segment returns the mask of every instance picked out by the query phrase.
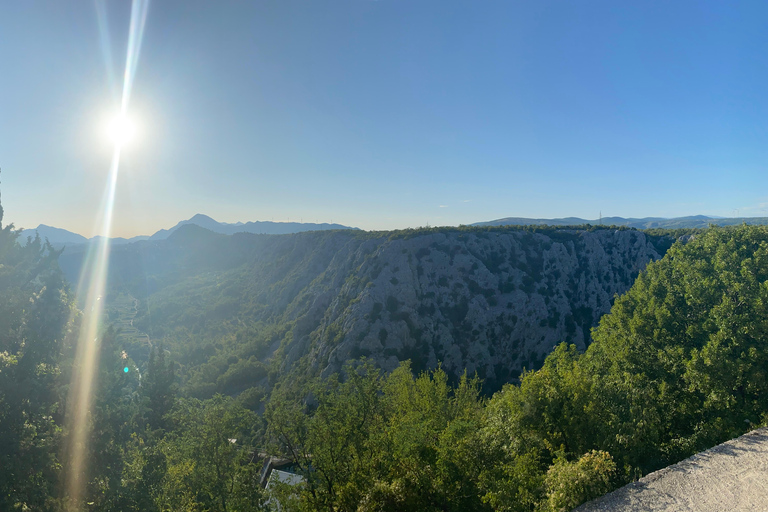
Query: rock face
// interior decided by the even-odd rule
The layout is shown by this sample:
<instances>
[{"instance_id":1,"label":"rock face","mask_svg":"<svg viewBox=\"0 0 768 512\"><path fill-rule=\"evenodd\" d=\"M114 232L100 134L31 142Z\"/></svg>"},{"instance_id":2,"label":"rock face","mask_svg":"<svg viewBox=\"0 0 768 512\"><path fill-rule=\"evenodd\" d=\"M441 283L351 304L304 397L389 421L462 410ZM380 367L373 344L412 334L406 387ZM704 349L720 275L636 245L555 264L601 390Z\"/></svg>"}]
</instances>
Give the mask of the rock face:
<instances>
[{"instance_id":1,"label":"rock face","mask_svg":"<svg viewBox=\"0 0 768 512\"><path fill-rule=\"evenodd\" d=\"M409 358L415 371L442 366L452 377L478 372L489 392L516 378L524 368L537 368L556 344L566 341L584 349L589 342L590 329L610 308L615 295L625 292L648 262L658 259L673 240L629 229L601 228L448 228L378 233L335 231L276 236L243 234L224 236L186 225L166 241L137 243L112 253L111 283L135 283L137 290L158 286L150 299L152 315L136 319L141 328L160 337L179 326L196 336L220 332L230 326L260 325L276 331L266 356L287 371L299 359L327 375L340 369L347 360L367 356L386 370L394 369L401 361Z\"/></svg>"},{"instance_id":2,"label":"rock face","mask_svg":"<svg viewBox=\"0 0 768 512\"><path fill-rule=\"evenodd\" d=\"M293 313L302 318L293 332L289 361L307 353L326 374L338 370L347 359L368 356L387 370L394 369L402 359L411 359L414 369L434 368L439 363L452 375L476 373L492 387L516 378L523 368L537 367L556 344L565 341L584 349L589 341L589 330L611 306L614 296L627 290L647 263L661 256L645 234L631 230L563 230L540 233L519 229L503 231L438 232L411 237L370 239L358 244L348 244L336 252L327 269L300 294L313 298L311 306Z\"/></svg>"},{"instance_id":3,"label":"rock face","mask_svg":"<svg viewBox=\"0 0 768 512\"><path fill-rule=\"evenodd\" d=\"M607 511L644 512L648 511L667 512L711 512L721 511L740 512L768 510L768 429L762 428L700 453L679 463L650 474L633 483L577 508L576 512L600 512Z\"/></svg>"}]
</instances>

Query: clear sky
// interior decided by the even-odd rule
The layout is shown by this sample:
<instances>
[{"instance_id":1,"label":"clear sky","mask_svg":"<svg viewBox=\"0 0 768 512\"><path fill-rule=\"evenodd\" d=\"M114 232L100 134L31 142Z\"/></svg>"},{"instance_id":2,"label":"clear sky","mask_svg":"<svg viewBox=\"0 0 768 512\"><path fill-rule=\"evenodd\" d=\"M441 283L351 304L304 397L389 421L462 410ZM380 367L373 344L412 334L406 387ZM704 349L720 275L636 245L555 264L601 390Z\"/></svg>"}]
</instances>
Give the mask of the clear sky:
<instances>
[{"instance_id":1,"label":"clear sky","mask_svg":"<svg viewBox=\"0 0 768 512\"><path fill-rule=\"evenodd\" d=\"M680 1L306 0L198 1L151 0L130 110L137 125L136 141L124 150L114 220L116 237L150 233L202 212L220 221L278 220L334 222L371 229L464 224L504 217L680 216L697 214L768 217L768 2ZM104 131L108 117L118 108L131 5L126 0L0 1L0 188L7 221L25 228L45 223L90 236L107 177L111 148Z\"/></svg>"}]
</instances>

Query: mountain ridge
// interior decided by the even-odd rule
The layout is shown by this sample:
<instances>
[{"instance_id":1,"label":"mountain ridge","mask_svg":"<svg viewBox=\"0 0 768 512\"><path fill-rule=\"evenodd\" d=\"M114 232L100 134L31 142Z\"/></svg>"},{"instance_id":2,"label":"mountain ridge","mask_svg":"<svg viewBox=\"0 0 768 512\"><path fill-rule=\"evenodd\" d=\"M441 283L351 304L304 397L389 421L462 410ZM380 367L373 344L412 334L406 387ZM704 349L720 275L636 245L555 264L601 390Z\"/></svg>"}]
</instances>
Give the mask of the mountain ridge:
<instances>
[{"instance_id":1,"label":"mountain ridge","mask_svg":"<svg viewBox=\"0 0 768 512\"><path fill-rule=\"evenodd\" d=\"M701 215L688 216L672 218L655 217L635 218L611 217L604 217L592 220L575 217L570 217L549 219L516 217L509 217L488 221L484 221L471 224L473 226L537 225L564 226L591 225L618 226L630 227L638 229L670 229L693 228L706 228L711 224L721 226L728 226L745 224L760 225L768 225L768 217L741 217L729 218Z\"/></svg>"},{"instance_id":2,"label":"mountain ridge","mask_svg":"<svg viewBox=\"0 0 768 512\"><path fill-rule=\"evenodd\" d=\"M355 230L360 229L333 223L314 223L259 221L240 222L232 223L218 222L209 216L198 213L189 219L181 221L169 229L161 229L151 235L141 235L129 238L115 237L110 239L113 245L120 245L147 240L161 240L166 239L182 226L192 224L207 229L216 233L230 235L241 232L257 234L289 234L308 231L347 229ZM34 238L38 233L42 239L48 239L50 243L56 247L79 245L84 245L102 238L100 235L89 238L62 228L40 224L37 228L23 229L20 236L20 240L23 244L28 237Z\"/></svg>"},{"instance_id":3,"label":"mountain ridge","mask_svg":"<svg viewBox=\"0 0 768 512\"><path fill-rule=\"evenodd\" d=\"M474 227L505 226L509 225L532 226L572 226L595 225L632 227L638 229L666 229L705 228L711 225L728 226L744 224L768 225L768 217L745 217L727 218L703 215L693 215L673 218L653 217L638 218L608 217L593 220L576 217L553 218L549 219L543 218L509 217L469 224ZM358 230L359 228L332 223L318 223L255 221L228 223L217 221L208 215L199 213L188 219L180 221L171 228L161 229L150 235L141 235L129 238L117 237L111 238L112 245L120 245L147 240L164 240L183 225L193 224L217 233L229 235L242 232L257 234L290 234L309 231L344 229ZM43 239L47 239L56 247L83 245L98 240L100 236L89 238L62 228L41 224L37 228L23 229L20 236L23 244L27 237L34 238L37 232Z\"/></svg>"}]
</instances>

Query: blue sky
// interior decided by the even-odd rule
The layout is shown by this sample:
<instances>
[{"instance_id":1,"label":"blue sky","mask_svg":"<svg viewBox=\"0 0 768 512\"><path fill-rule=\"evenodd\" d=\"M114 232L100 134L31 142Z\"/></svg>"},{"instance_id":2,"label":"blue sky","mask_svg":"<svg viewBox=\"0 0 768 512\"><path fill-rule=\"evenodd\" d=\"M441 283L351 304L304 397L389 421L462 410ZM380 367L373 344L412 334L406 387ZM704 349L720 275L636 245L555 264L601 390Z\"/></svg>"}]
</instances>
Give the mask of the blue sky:
<instances>
[{"instance_id":1,"label":"blue sky","mask_svg":"<svg viewBox=\"0 0 768 512\"><path fill-rule=\"evenodd\" d=\"M335 222L371 229L464 224L504 217L684 216L694 214L768 216L768 30L767 2L345 0L153 1L150 5L130 110L138 125L136 141L124 150L114 216L114 235L148 234L200 212L221 221L276 220ZM0 2L0 181L6 220L27 228L43 223L90 235L106 182L112 148L103 133L110 113L117 109L131 5L125 0ZM98 5L106 12L109 37L99 36Z\"/></svg>"}]
</instances>

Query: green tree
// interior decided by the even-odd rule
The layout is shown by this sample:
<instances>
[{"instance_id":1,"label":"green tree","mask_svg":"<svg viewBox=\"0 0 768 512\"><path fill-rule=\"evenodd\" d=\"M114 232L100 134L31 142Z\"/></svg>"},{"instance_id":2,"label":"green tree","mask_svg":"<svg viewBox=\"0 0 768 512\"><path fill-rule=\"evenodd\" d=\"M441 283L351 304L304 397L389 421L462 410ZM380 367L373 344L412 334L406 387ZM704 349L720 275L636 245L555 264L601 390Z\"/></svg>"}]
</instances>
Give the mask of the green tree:
<instances>
[{"instance_id":1,"label":"green tree","mask_svg":"<svg viewBox=\"0 0 768 512\"><path fill-rule=\"evenodd\" d=\"M599 434L610 443L599 447L615 454L623 454L623 462L646 473L740 434L762 419L768 405L768 390L765 385L768 282L768 230L764 226L745 226L733 228L713 228L686 244L675 244L663 259L650 265L627 294L617 299L611 311L593 332L594 343L585 354L584 367L596 377L592 393L602 413L594 423L605 430Z\"/></svg>"},{"instance_id":2,"label":"green tree","mask_svg":"<svg viewBox=\"0 0 768 512\"><path fill-rule=\"evenodd\" d=\"M295 380L285 379L273 394L265 414L269 426L268 435L273 439L275 448L292 459L306 480L301 499L303 508L310 510L355 510L372 479L371 459L375 456L370 440L374 429L381 428L381 410L380 403L381 381L380 371L369 362L356 366L346 366L343 383L337 374L325 380L315 379L305 380L298 387Z\"/></svg>"},{"instance_id":3,"label":"green tree","mask_svg":"<svg viewBox=\"0 0 768 512\"><path fill-rule=\"evenodd\" d=\"M22 247L18 242L19 232L10 224L2 227L2 206L0 206L0 510L30 509L44 511L56 508L55 492L58 476L58 450L62 414L58 382L60 370L59 363L72 307L71 300L57 263L59 253L37 236Z\"/></svg>"},{"instance_id":4,"label":"green tree","mask_svg":"<svg viewBox=\"0 0 768 512\"><path fill-rule=\"evenodd\" d=\"M173 408L176 397L176 378L172 361L166 361L164 346L160 345L150 350L147 368L141 383L140 392L143 399L143 423L152 431L164 432L169 428L167 416Z\"/></svg>"},{"instance_id":5,"label":"green tree","mask_svg":"<svg viewBox=\"0 0 768 512\"><path fill-rule=\"evenodd\" d=\"M171 416L174 428L163 440L160 445L167 461L167 471L162 490L157 501L161 511L172 511L249 512L263 509L262 492L258 485L258 472L257 457L254 450L254 441L259 421L254 413L242 407L233 399L218 395L207 401L192 399L179 400Z\"/></svg>"},{"instance_id":6,"label":"green tree","mask_svg":"<svg viewBox=\"0 0 768 512\"><path fill-rule=\"evenodd\" d=\"M608 492L613 488L616 466L610 455L606 452L593 450L588 452L575 461L571 462L560 456L549 469L546 476L545 483L547 494L547 499L541 508L549 512L567 512L585 502L598 497Z\"/></svg>"},{"instance_id":7,"label":"green tree","mask_svg":"<svg viewBox=\"0 0 768 512\"><path fill-rule=\"evenodd\" d=\"M390 489L397 489L403 510L483 510L487 507L481 502L476 480L484 464L477 457L477 445L473 436L480 423L482 402L479 398L480 387L479 380L462 377L457 387L452 387L445 372L439 368L430 373L423 373L415 379L407 362L386 378L383 398L386 423L378 441L379 481L387 484Z\"/></svg>"},{"instance_id":8,"label":"green tree","mask_svg":"<svg viewBox=\"0 0 768 512\"><path fill-rule=\"evenodd\" d=\"M269 427L268 432L277 442L277 447L296 462L307 484L297 489L303 510L353 511L358 510L483 510L489 508L481 501L476 480L483 464L478 458L475 432L480 422L482 402L479 398L479 380L464 377L456 388L450 386L446 373L439 369L414 378L406 362L385 378L369 361L347 366L343 373L322 381L314 380L306 388L288 380L273 393L265 414Z\"/></svg>"},{"instance_id":9,"label":"green tree","mask_svg":"<svg viewBox=\"0 0 768 512\"><path fill-rule=\"evenodd\" d=\"M134 420L138 412L138 399L139 377L134 362L122 358L122 354L114 328L108 328L100 338L98 371L94 386L94 398L91 410L91 429L87 445L87 452L85 472L86 490L86 499L92 510L136 510L129 497L130 492L123 477L127 457L135 440L136 424ZM131 371L124 372L126 365Z\"/></svg>"}]
</instances>

